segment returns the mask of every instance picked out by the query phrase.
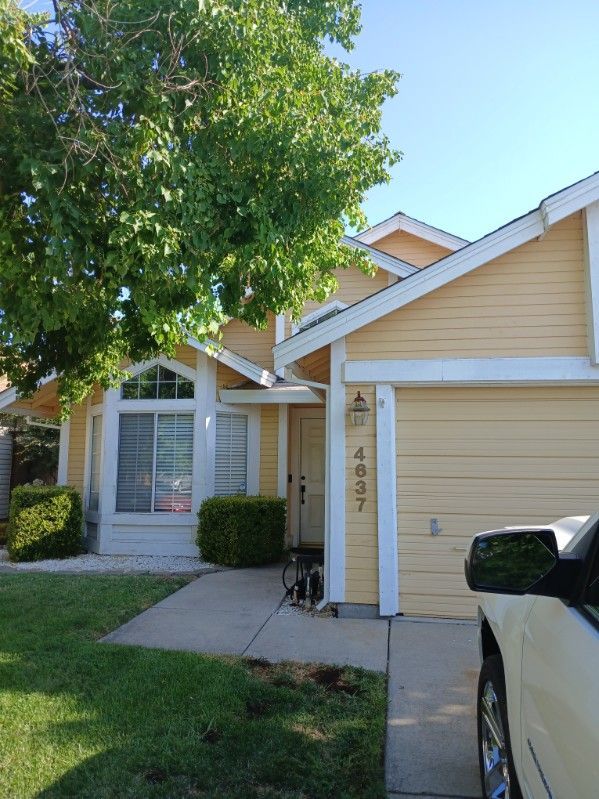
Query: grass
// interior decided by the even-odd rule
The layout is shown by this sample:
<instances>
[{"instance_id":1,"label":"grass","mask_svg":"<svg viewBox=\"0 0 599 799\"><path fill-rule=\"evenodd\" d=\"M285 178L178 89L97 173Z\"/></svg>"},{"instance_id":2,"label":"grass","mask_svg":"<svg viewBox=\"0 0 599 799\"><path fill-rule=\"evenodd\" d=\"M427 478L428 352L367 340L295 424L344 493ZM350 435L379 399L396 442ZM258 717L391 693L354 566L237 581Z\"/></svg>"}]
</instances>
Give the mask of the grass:
<instances>
[{"instance_id":1,"label":"grass","mask_svg":"<svg viewBox=\"0 0 599 799\"><path fill-rule=\"evenodd\" d=\"M184 584L183 579L142 576L83 576L20 574L0 576L0 796L12 799L66 797L103 799L121 797L229 797L271 799L313 799L337 797L384 798L382 759L385 710L385 677L357 669L339 670L287 663L274 667L264 662L98 644L95 639Z\"/></svg>"}]
</instances>

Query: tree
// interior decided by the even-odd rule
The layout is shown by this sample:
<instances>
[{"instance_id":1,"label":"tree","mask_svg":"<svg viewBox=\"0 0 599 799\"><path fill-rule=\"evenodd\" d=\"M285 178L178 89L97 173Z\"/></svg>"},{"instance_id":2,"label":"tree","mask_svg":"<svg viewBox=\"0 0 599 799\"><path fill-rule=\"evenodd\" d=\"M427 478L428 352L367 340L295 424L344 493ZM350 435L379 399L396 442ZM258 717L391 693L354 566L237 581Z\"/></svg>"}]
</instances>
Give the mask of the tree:
<instances>
[{"instance_id":1,"label":"tree","mask_svg":"<svg viewBox=\"0 0 599 799\"><path fill-rule=\"evenodd\" d=\"M368 188L388 179L387 167L398 157L380 131L382 102L394 93L398 75L389 71L362 75L324 53L326 37L348 49L360 27L357 0L85 0L53 0L54 19L26 12L13 0L0 0L0 369L23 394L32 393L41 378L55 371L64 412L87 394L94 383L112 384L125 357L137 362L163 352L170 355L187 336L215 336L227 315L264 327L268 311L299 314L306 299L323 300L337 285L332 270L358 263L366 272L373 267L366 257L340 244L344 223L362 224L360 205Z\"/></svg>"},{"instance_id":2,"label":"tree","mask_svg":"<svg viewBox=\"0 0 599 799\"><path fill-rule=\"evenodd\" d=\"M46 482L55 482L58 463L59 441L59 433L55 425L47 426L41 423L31 424L22 416L0 413L0 427L9 431L13 438L14 446L12 483L28 482L35 479L40 479Z\"/></svg>"}]
</instances>

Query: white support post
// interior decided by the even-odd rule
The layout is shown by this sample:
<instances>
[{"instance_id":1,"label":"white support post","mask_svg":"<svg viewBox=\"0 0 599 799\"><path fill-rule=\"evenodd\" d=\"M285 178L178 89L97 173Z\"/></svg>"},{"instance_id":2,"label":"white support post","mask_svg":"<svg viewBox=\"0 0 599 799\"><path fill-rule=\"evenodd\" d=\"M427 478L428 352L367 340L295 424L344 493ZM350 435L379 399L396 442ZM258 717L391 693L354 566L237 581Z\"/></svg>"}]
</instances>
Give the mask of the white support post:
<instances>
[{"instance_id":1,"label":"white support post","mask_svg":"<svg viewBox=\"0 0 599 799\"><path fill-rule=\"evenodd\" d=\"M599 201L591 204L583 210L584 251L587 285L587 316L589 351L590 360L593 365L599 365Z\"/></svg>"},{"instance_id":2,"label":"white support post","mask_svg":"<svg viewBox=\"0 0 599 799\"><path fill-rule=\"evenodd\" d=\"M289 471L288 464L288 445L289 423L289 406L286 404L280 404L278 412L278 497L287 498L288 490L288 475Z\"/></svg>"},{"instance_id":3,"label":"white support post","mask_svg":"<svg viewBox=\"0 0 599 799\"><path fill-rule=\"evenodd\" d=\"M284 340L285 336L285 314L278 314L275 319L275 345L279 344ZM284 375L285 370L283 366L275 371L278 377L284 378L285 374Z\"/></svg>"},{"instance_id":4,"label":"white support post","mask_svg":"<svg viewBox=\"0 0 599 799\"><path fill-rule=\"evenodd\" d=\"M329 594L329 602L345 602L345 573L346 569L345 538L345 514L346 492L345 463L345 420L346 412L345 387L342 381L342 366L346 358L345 339L341 338L330 345L330 388L328 392L327 417L328 456L327 471L329 491L327 495L328 543L325 553L328 562Z\"/></svg>"},{"instance_id":5,"label":"white support post","mask_svg":"<svg viewBox=\"0 0 599 799\"><path fill-rule=\"evenodd\" d=\"M103 449L101 461L101 478L99 500L98 547L101 554L109 553L112 542L112 523L107 519L112 519L116 508L117 477L118 463L119 433L119 416L116 406L120 396L120 389L110 389L105 392L104 399L103 430Z\"/></svg>"},{"instance_id":6,"label":"white support post","mask_svg":"<svg viewBox=\"0 0 599 799\"><path fill-rule=\"evenodd\" d=\"M60 429L57 479L57 485L67 485L68 475L68 458L70 435L70 420L62 423Z\"/></svg>"},{"instance_id":7,"label":"white support post","mask_svg":"<svg viewBox=\"0 0 599 799\"><path fill-rule=\"evenodd\" d=\"M395 400L395 391L392 386L376 384L377 497L378 554L379 560L379 611L381 616L395 616L399 610L397 504L396 465Z\"/></svg>"},{"instance_id":8,"label":"white support post","mask_svg":"<svg viewBox=\"0 0 599 799\"><path fill-rule=\"evenodd\" d=\"M215 416L216 394L216 361L199 350L196 355L195 412L192 481L192 511L196 514L203 500L214 493Z\"/></svg>"}]
</instances>

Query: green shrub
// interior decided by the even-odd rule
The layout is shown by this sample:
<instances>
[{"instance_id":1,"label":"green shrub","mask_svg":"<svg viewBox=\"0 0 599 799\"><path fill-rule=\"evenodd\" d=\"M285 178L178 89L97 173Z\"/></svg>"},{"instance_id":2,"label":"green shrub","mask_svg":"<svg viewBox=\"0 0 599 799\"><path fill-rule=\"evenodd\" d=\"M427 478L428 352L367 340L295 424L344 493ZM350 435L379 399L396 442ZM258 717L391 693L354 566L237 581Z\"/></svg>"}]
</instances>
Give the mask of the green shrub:
<instances>
[{"instance_id":1,"label":"green shrub","mask_svg":"<svg viewBox=\"0 0 599 799\"><path fill-rule=\"evenodd\" d=\"M233 496L207 498L203 503L198 514L199 518L197 543L203 558L210 562L230 566L251 566L275 562L280 559L284 549L286 518L286 499L275 497L237 495Z\"/></svg>"},{"instance_id":2,"label":"green shrub","mask_svg":"<svg viewBox=\"0 0 599 799\"><path fill-rule=\"evenodd\" d=\"M10 558L15 561L30 561L48 558L64 558L81 552L82 527L83 521L81 497L74 489L62 486L20 486L12 489L7 538L7 545Z\"/></svg>"}]
</instances>

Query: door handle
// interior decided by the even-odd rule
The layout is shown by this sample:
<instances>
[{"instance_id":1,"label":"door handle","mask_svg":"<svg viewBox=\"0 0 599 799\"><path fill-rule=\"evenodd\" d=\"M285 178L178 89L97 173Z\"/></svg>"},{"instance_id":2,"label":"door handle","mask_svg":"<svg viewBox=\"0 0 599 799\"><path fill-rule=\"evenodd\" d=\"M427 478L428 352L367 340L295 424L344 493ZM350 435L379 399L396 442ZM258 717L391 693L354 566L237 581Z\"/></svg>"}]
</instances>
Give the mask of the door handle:
<instances>
[{"instance_id":1,"label":"door handle","mask_svg":"<svg viewBox=\"0 0 599 799\"><path fill-rule=\"evenodd\" d=\"M301 499L301 503L302 505L305 504L305 494L306 486L302 484L300 487Z\"/></svg>"}]
</instances>

